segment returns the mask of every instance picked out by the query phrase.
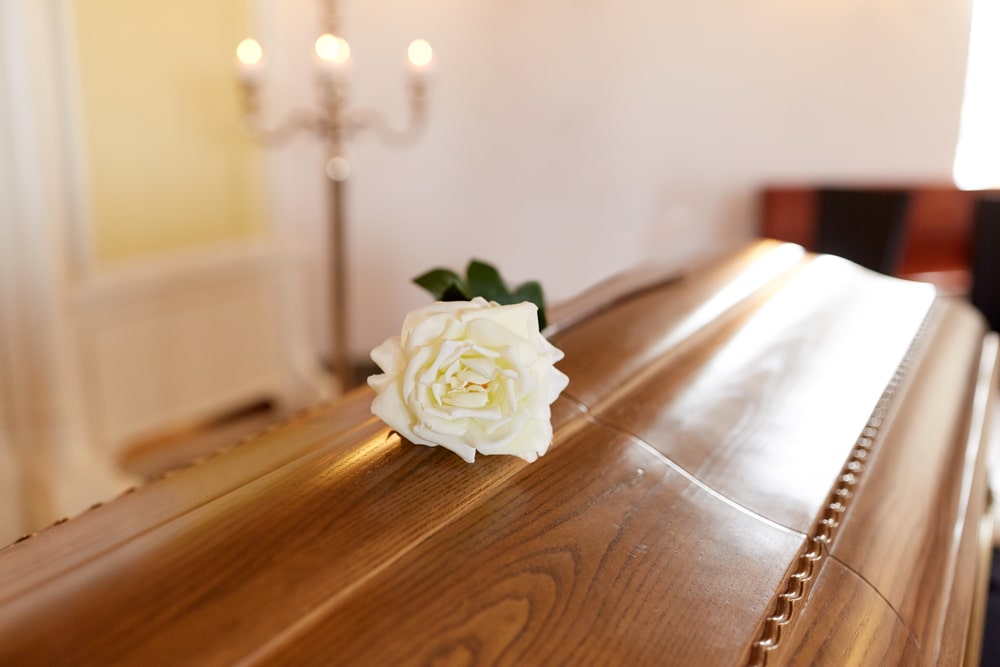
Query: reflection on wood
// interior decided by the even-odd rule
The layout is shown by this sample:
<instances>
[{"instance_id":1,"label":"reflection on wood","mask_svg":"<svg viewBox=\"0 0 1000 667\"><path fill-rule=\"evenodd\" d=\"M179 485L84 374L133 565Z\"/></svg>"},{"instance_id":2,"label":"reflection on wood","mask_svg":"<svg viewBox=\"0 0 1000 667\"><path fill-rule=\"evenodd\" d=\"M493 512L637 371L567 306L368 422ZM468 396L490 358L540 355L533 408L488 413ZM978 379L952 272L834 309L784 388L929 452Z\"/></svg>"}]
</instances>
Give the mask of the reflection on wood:
<instances>
[{"instance_id":1,"label":"reflection on wood","mask_svg":"<svg viewBox=\"0 0 1000 667\"><path fill-rule=\"evenodd\" d=\"M765 241L709 268L609 304L580 304L566 312L591 313L555 334L572 384L553 407L555 439L550 452L533 465L507 457L483 457L471 466L445 451L406 444L369 414L370 391L361 388L339 403L317 408L261 436L0 551L0 664L554 664L954 664L961 660L972 617L979 524L985 498L979 409L995 368L996 345L983 345L983 324L964 307L936 300L930 287L873 275L838 259L809 257L794 247Z\"/></svg>"}]
</instances>

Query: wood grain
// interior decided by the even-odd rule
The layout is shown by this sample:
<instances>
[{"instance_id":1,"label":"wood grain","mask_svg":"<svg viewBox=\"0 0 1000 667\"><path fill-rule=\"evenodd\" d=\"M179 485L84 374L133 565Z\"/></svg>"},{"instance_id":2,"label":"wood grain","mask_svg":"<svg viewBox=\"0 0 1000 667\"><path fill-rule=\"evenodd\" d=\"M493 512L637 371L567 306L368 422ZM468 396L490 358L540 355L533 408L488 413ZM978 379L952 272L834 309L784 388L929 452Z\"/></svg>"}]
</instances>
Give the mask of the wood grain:
<instances>
[{"instance_id":1,"label":"wood grain","mask_svg":"<svg viewBox=\"0 0 1000 667\"><path fill-rule=\"evenodd\" d=\"M829 559L824 564L811 595L805 602L800 615L771 658L774 664L840 667L847 665L909 665L930 664L916 639L890 606L871 585L835 559Z\"/></svg>"},{"instance_id":2,"label":"wood grain","mask_svg":"<svg viewBox=\"0 0 1000 667\"><path fill-rule=\"evenodd\" d=\"M87 521L75 520L59 524L58 530L45 530L30 538L31 547L9 548L2 552L3 566L0 570L0 601L15 596L61 571L72 569L138 536L174 519L288 463L316 451L349 447L354 444L353 431L374 427L377 422L370 414L370 393L360 390L348 396L333 409L326 405L306 412L279 429L274 428L213 458L180 472L169 475L170 481L150 484L130 491L106 505L98 505L85 515Z\"/></svg>"},{"instance_id":3,"label":"wood grain","mask_svg":"<svg viewBox=\"0 0 1000 667\"><path fill-rule=\"evenodd\" d=\"M982 341L984 325L961 304L934 305L926 288L872 275L836 259L805 257L799 249L767 241L678 280L604 302L600 297L567 312L591 313L556 334L572 384L553 406L554 444L534 465L506 457L482 457L472 466L441 449L410 445L370 416L368 389L301 415L287 424L0 551L0 665L499 664L737 664L745 662L764 627L779 629L764 657L768 664L958 663L971 623L978 555L971 538L984 511L980 403L994 387ZM823 534L845 467L859 462L853 446L882 402L888 384L897 388L864 467L857 471L802 591L778 625L767 622L817 534ZM904 381L897 364L914 348Z\"/></svg>"},{"instance_id":4,"label":"wood grain","mask_svg":"<svg viewBox=\"0 0 1000 667\"><path fill-rule=\"evenodd\" d=\"M934 321L936 337L953 343L946 348L926 346L903 390L898 411L891 412L885 438L864 471L868 483L860 487L842 522L840 539L832 546L832 553L877 588L914 633L931 663L938 663L947 635L941 629L947 621L962 626L968 622L975 568L960 563L976 562L973 555L978 549L978 519L985 505L984 450L981 440L967 443L974 393L978 383L982 344L977 325L978 315L952 302L944 304ZM962 656L963 641L948 646L952 665ZM914 584L925 580L938 583L930 588ZM958 610L952 595L962 600Z\"/></svg>"},{"instance_id":5,"label":"wood grain","mask_svg":"<svg viewBox=\"0 0 1000 667\"><path fill-rule=\"evenodd\" d=\"M321 664L334 653L347 664L656 664L674 650L696 664L732 664L781 576L772 563L788 561L801 544L802 536L765 523L689 482L660 457L621 434L590 423L538 465L521 470L498 492L429 538L400 561L360 587L351 599L323 610L264 650L265 664ZM710 598L716 608L697 623L689 623L691 612Z\"/></svg>"},{"instance_id":6,"label":"wood grain","mask_svg":"<svg viewBox=\"0 0 1000 667\"><path fill-rule=\"evenodd\" d=\"M696 352L665 360L666 365L594 414L602 419L629 430L724 495L770 519L801 532L808 532L853 444L935 298L933 289L926 285L910 284L864 274L847 262L828 257L815 261L795 274L768 302L701 344Z\"/></svg>"},{"instance_id":7,"label":"wood grain","mask_svg":"<svg viewBox=\"0 0 1000 667\"><path fill-rule=\"evenodd\" d=\"M99 664L108 659L140 664L193 651L204 658L203 664L228 664L239 657L246 647L233 643L230 633L265 638L331 597L347 592L372 571L388 566L407 550L469 508L525 464L518 459L497 456L472 467L442 450L410 446L369 418L362 429L351 433L355 448L347 453L335 446L319 450L270 471L206 503L183 510L174 520L134 534L130 539L83 563L75 559L71 570L61 572L57 580L34 585L29 596L20 588L12 606L0 608L1 663L43 664L71 654L76 664ZM130 623L107 626L107 619L130 609ZM47 594L56 589L64 603L53 609ZM243 616L241 610L264 608L268 613ZM120 587L121 579L142 582L141 586ZM561 414L579 414L573 408Z\"/></svg>"}]
</instances>

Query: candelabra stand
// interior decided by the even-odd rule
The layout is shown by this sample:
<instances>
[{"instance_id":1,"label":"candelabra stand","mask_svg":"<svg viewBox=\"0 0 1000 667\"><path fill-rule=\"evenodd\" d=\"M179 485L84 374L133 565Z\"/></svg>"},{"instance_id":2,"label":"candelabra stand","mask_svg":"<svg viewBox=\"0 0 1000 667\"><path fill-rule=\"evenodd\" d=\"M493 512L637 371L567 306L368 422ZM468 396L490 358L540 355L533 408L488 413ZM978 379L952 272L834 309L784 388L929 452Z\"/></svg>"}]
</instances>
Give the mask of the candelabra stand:
<instances>
[{"instance_id":1,"label":"candelabra stand","mask_svg":"<svg viewBox=\"0 0 1000 667\"><path fill-rule=\"evenodd\" d=\"M339 34L334 2L323 2L325 32L315 42L317 101L315 108L295 110L277 125L268 125L262 117L260 99L263 76L263 49L252 39L243 40L237 49L245 122L250 133L268 147L282 145L302 131L321 139L325 147L328 207L328 248L330 284L328 314L330 333L331 368L343 391L354 385L354 373L349 354L348 318L348 259L347 252L346 186L352 170L347 148L351 140L361 131L371 131L387 145L394 147L405 146L419 136L425 124L427 91L425 76L432 59L431 47L425 40L414 40L408 48L408 120L402 128L393 127L377 110L350 107L349 86L351 61L349 44Z\"/></svg>"}]
</instances>

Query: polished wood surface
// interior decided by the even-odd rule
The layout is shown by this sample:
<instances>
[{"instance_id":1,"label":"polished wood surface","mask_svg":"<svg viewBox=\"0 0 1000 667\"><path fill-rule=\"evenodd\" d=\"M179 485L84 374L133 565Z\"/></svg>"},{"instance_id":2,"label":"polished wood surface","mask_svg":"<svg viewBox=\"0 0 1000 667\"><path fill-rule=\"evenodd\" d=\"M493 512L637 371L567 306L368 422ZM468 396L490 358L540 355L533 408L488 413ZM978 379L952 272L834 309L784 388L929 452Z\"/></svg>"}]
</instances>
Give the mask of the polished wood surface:
<instances>
[{"instance_id":1,"label":"polished wood surface","mask_svg":"<svg viewBox=\"0 0 1000 667\"><path fill-rule=\"evenodd\" d=\"M914 362L897 412L888 416L893 421L865 474L869 483L861 486L843 518L841 532L830 553L871 583L890 603L921 643L924 653L936 664L955 664L955 652L964 646L942 646L940 642L963 638L940 630L948 620L967 618L971 610L967 603L952 610L949 599L957 585L971 592L972 582L960 580L975 576L975 567L960 567L962 549L978 551L978 524L963 517L983 514L985 499L985 447L979 437L968 443L968 427L976 386L966 381L978 375L980 340L970 322L979 320L971 311L946 302L928 325L940 336L956 344L943 348L923 348ZM929 591L913 583L933 580L942 584ZM965 389L944 394L938 390L942 385ZM890 521L895 525L892 532L878 529ZM962 533L956 541L956 516ZM942 651L949 659L940 659Z\"/></svg>"},{"instance_id":2,"label":"polished wood surface","mask_svg":"<svg viewBox=\"0 0 1000 667\"><path fill-rule=\"evenodd\" d=\"M874 275L839 259L807 255L795 246L763 241L709 267L671 280L622 278L630 296L608 284L571 304L552 340L563 349L570 386L553 407L554 441L549 453L532 465L510 457L482 457L472 466L445 451L407 444L370 415L367 388L301 415L284 425L0 551L0 665L211 664L215 665L730 664L960 664L974 624L980 518L985 510L983 426L996 371L996 343L967 307L937 298L930 287Z\"/></svg>"}]
</instances>

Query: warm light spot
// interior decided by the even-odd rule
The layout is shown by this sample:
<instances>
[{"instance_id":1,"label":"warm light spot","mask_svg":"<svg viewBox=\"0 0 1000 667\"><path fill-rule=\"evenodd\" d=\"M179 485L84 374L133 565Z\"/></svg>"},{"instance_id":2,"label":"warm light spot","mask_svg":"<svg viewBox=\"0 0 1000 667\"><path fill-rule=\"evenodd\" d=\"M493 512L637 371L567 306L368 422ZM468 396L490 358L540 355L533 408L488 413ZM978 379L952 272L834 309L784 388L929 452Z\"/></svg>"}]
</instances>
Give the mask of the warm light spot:
<instances>
[{"instance_id":1,"label":"warm light spot","mask_svg":"<svg viewBox=\"0 0 1000 667\"><path fill-rule=\"evenodd\" d=\"M263 53L261 46L254 38L246 38L239 43L236 50L236 54L239 61L247 65L255 65L261 61Z\"/></svg>"},{"instance_id":2,"label":"warm light spot","mask_svg":"<svg viewBox=\"0 0 1000 667\"><path fill-rule=\"evenodd\" d=\"M336 64L345 64L350 57L350 48L347 42L343 38L327 33L316 39L315 46L315 52L318 58L324 61Z\"/></svg>"},{"instance_id":3,"label":"warm light spot","mask_svg":"<svg viewBox=\"0 0 1000 667\"><path fill-rule=\"evenodd\" d=\"M433 58L433 51L431 46L426 40L420 39L416 39L410 43L407 53L408 59L411 64L416 67L425 67L429 65Z\"/></svg>"}]
</instances>

